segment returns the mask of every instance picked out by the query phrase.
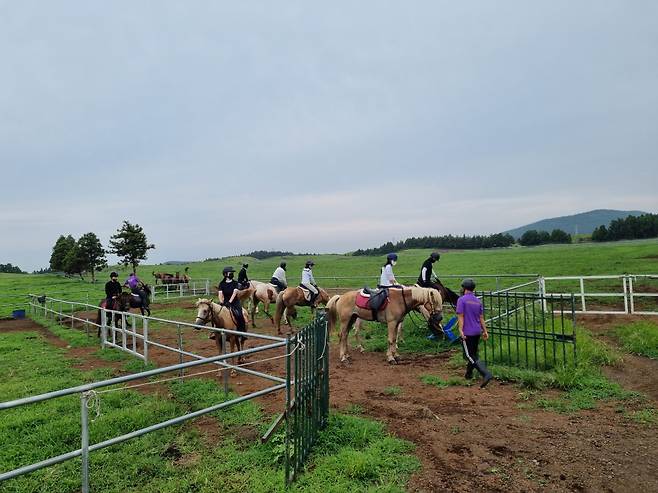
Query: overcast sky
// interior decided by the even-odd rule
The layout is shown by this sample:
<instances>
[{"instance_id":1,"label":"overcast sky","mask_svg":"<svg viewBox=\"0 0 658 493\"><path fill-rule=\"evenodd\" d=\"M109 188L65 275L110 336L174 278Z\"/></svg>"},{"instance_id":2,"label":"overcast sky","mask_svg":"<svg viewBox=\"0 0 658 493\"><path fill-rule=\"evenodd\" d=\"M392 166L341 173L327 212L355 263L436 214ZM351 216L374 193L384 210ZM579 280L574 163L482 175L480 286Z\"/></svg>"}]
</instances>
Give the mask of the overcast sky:
<instances>
[{"instance_id":1,"label":"overcast sky","mask_svg":"<svg viewBox=\"0 0 658 493\"><path fill-rule=\"evenodd\" d=\"M548 217L601 208L658 210L658 2L649 1L361 1L357 2L87 1L49 2L24 0L0 2L0 152L2 189L0 199L0 260L31 269L47 266L53 244L60 234L97 233L104 245L125 219L141 224L157 249L150 253L150 262L199 259L265 249L340 253L414 235L493 233Z\"/></svg>"}]
</instances>

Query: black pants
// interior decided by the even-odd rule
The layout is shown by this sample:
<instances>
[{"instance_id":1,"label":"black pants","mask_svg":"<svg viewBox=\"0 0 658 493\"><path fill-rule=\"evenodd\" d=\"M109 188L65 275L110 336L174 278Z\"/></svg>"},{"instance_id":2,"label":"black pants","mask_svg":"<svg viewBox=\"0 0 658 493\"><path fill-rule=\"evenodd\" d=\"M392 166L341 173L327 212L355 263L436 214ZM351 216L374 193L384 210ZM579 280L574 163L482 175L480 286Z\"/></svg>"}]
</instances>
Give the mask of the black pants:
<instances>
[{"instance_id":1,"label":"black pants","mask_svg":"<svg viewBox=\"0 0 658 493\"><path fill-rule=\"evenodd\" d=\"M467 369L466 371L467 375L472 375L474 369L479 369L477 365L474 363L478 361L478 347L480 339L480 335L473 336L465 336L465 340L462 342L463 356L467 361ZM468 355L466 350L466 349L468 350Z\"/></svg>"},{"instance_id":2,"label":"black pants","mask_svg":"<svg viewBox=\"0 0 658 493\"><path fill-rule=\"evenodd\" d=\"M146 307L148 305L146 293L143 289L137 288L132 288L131 291L133 294L137 294L139 297L141 301L142 306Z\"/></svg>"},{"instance_id":3,"label":"black pants","mask_svg":"<svg viewBox=\"0 0 658 493\"><path fill-rule=\"evenodd\" d=\"M239 300L235 299L232 303L228 304L230 309L238 331L246 332L246 323L242 309L241 304Z\"/></svg>"},{"instance_id":4,"label":"black pants","mask_svg":"<svg viewBox=\"0 0 658 493\"><path fill-rule=\"evenodd\" d=\"M270 282L272 284L277 287L277 292L281 292L282 290L286 289L287 286L283 283L277 278L273 276Z\"/></svg>"}]
</instances>

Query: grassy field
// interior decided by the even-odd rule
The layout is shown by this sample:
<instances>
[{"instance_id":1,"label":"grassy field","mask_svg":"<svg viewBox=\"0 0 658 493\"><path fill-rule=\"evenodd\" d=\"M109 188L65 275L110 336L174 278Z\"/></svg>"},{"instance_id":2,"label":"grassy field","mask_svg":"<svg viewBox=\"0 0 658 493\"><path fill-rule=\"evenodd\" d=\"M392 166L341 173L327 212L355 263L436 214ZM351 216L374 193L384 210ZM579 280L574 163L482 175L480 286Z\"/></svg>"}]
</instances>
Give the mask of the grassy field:
<instances>
[{"instance_id":1,"label":"grassy field","mask_svg":"<svg viewBox=\"0 0 658 493\"><path fill-rule=\"evenodd\" d=\"M574 244L570 245L547 245L536 247L514 247L502 249L444 252L435 269L439 276L486 274L540 274L545 276L641 273L658 274L658 243L655 239L623 242ZM119 270L121 281L127 277L128 269L114 266L97 276L101 281L95 284L54 275L30 275L0 274L0 316L8 316L15 307L22 308L27 293L41 294L95 304L103 297L103 285L110 270ZM376 285L383 257L356 257L345 255L315 255L314 274L322 287L359 287L365 284ZM243 260L249 263L249 276L255 279L268 280L281 259L275 258L263 260L241 257L236 257L218 261L188 263L191 279L209 279L217 283L223 266L232 265L238 269ZM399 252L399 261L395 268L396 275L403 283L414 283L423 260L429 255L430 250L409 250ZM182 272L185 266L144 265L139 267L138 274L147 282L153 282L152 271ZM297 284L306 256L287 257L289 284ZM494 279L479 281L478 289L493 289L520 283L523 279L499 279L498 286ZM550 287L574 291L578 289L577 281ZM460 280L444 277L445 284L457 290ZM592 283L591 289L606 288L611 282ZM658 280L652 286L658 290Z\"/></svg>"},{"instance_id":2,"label":"grassy field","mask_svg":"<svg viewBox=\"0 0 658 493\"><path fill-rule=\"evenodd\" d=\"M256 438L266 430L272 418L263 414L256 405L247 402L214 414L221 439L213 444L191 423L162 430L91 454L90 474L93 491L204 492L217 491L218 484L227 492L262 492L283 491L282 435L277 435L268 444L259 444ZM329 426L322 433L307 470L289 491L402 491L410 474L420 465L412 453L413 445L388 435L380 423L354 416L331 414ZM0 470L5 471L80 447L79 396L69 396L4 412L0 421ZM90 440L94 443L191 411L224 401L223 391L211 380L189 379L166 384L164 393L146 394L125 390L101 395L99 416L91 413ZM114 370L101 368L86 372L71 368L74 361L66 359L64 352L49 345L39 334L32 332L0 333L0 372L11 377L0 382L0 395L7 400L110 377ZM1 492L74 492L80 490L80 459L70 461L0 484ZM134 371L133 359L124 364L125 371Z\"/></svg>"}]
</instances>

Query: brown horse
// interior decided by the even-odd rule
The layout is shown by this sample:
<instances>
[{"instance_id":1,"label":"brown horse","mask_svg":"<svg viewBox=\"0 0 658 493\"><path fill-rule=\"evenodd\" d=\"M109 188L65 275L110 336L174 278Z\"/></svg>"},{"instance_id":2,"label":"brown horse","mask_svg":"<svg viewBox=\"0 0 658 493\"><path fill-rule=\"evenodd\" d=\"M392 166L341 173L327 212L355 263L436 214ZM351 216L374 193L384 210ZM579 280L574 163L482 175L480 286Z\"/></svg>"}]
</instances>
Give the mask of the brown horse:
<instances>
[{"instance_id":1,"label":"brown horse","mask_svg":"<svg viewBox=\"0 0 658 493\"><path fill-rule=\"evenodd\" d=\"M315 311L315 306L312 306L306 299L303 289L300 287L289 287L279 293L276 299L276 306L274 318L274 324L277 330L277 334L281 336L281 322L285 312L287 318L287 322L291 332L292 330L290 319L296 318L296 311L295 306L311 306L311 310ZM326 305L329 300L329 294L323 289L318 287L319 293L316 299L316 304L321 304Z\"/></svg>"},{"instance_id":2,"label":"brown horse","mask_svg":"<svg viewBox=\"0 0 658 493\"><path fill-rule=\"evenodd\" d=\"M342 362L349 362L347 339L349 331L357 319L383 322L387 324L388 330L388 338L387 361L392 364L397 363L399 356L397 352L397 333L404 318L410 311L422 308L430 315L430 322L435 325L439 324L442 318L442 298L436 289L414 287L399 289L389 289L389 301L384 310L380 310L374 319L371 310L359 308L355 303L358 290L352 291L332 297L327 305L329 331L331 332L338 321L340 332L340 358Z\"/></svg>"},{"instance_id":3,"label":"brown horse","mask_svg":"<svg viewBox=\"0 0 658 493\"><path fill-rule=\"evenodd\" d=\"M169 279L173 278L173 275L169 273L161 272L152 272L153 277L154 275L155 281L156 286L157 285L159 279L162 283L162 284L166 284L170 283Z\"/></svg>"},{"instance_id":4,"label":"brown horse","mask_svg":"<svg viewBox=\"0 0 658 493\"><path fill-rule=\"evenodd\" d=\"M208 299L200 299L195 303L198 309L197 316L194 323L197 325L206 325L209 321L213 327L219 328L223 328L235 331L237 327L230 312L230 309L222 305L216 303ZM230 353L243 350L243 337L235 334L227 333L226 338L230 344ZM215 342L220 355L222 352L222 339L221 334L214 333ZM244 361L242 356L238 356L238 365ZM248 315L243 308L243 313L248 323ZM233 369L230 374L234 376L238 373Z\"/></svg>"}]
</instances>

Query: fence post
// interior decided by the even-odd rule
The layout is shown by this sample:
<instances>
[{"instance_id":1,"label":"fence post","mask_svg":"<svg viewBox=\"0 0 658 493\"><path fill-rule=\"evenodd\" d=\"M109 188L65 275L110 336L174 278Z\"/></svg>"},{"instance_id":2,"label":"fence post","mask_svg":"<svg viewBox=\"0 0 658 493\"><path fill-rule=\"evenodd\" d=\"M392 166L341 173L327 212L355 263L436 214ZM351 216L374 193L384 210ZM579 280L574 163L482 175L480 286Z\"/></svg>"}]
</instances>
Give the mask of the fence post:
<instances>
[{"instance_id":1,"label":"fence post","mask_svg":"<svg viewBox=\"0 0 658 493\"><path fill-rule=\"evenodd\" d=\"M542 311L545 312L547 311L546 292L545 280L543 276L539 276L539 291L541 299L542 307Z\"/></svg>"},{"instance_id":2,"label":"fence post","mask_svg":"<svg viewBox=\"0 0 658 493\"><path fill-rule=\"evenodd\" d=\"M179 351L179 363L183 364L183 355L182 353L183 349L183 345L182 334L180 324L177 324L178 349ZM179 371L179 377L183 377L184 373L184 369L181 368Z\"/></svg>"},{"instance_id":3,"label":"fence post","mask_svg":"<svg viewBox=\"0 0 658 493\"><path fill-rule=\"evenodd\" d=\"M101 319L100 324L101 322L100 332L101 330L101 345L102 349L105 349L106 345L107 337L107 313L105 309L101 308L100 309Z\"/></svg>"},{"instance_id":4,"label":"fence post","mask_svg":"<svg viewBox=\"0 0 658 493\"><path fill-rule=\"evenodd\" d=\"M582 311L586 313L585 289L584 291L584 280L581 276L580 280L580 292Z\"/></svg>"},{"instance_id":5,"label":"fence post","mask_svg":"<svg viewBox=\"0 0 658 493\"><path fill-rule=\"evenodd\" d=\"M225 367L223 370L223 382L225 398L228 396L228 392L229 388L228 386L229 370ZM222 350L223 354L227 354L227 345L226 334L223 330L221 333L222 343ZM219 336L216 333L215 337Z\"/></svg>"},{"instance_id":6,"label":"fence post","mask_svg":"<svg viewBox=\"0 0 658 493\"><path fill-rule=\"evenodd\" d=\"M628 291L630 303L630 313L633 314L635 313L634 301L633 278L632 276L628 276L629 289Z\"/></svg>"},{"instance_id":7,"label":"fence post","mask_svg":"<svg viewBox=\"0 0 658 493\"><path fill-rule=\"evenodd\" d=\"M179 297L183 297L183 283L180 283L179 286Z\"/></svg>"},{"instance_id":8,"label":"fence post","mask_svg":"<svg viewBox=\"0 0 658 493\"><path fill-rule=\"evenodd\" d=\"M624 312L625 314L629 314L629 310L628 291L628 280L627 276L623 276L622 281L623 288L624 294Z\"/></svg>"},{"instance_id":9,"label":"fence post","mask_svg":"<svg viewBox=\"0 0 658 493\"><path fill-rule=\"evenodd\" d=\"M145 366L148 362L148 319L144 317L143 322L143 350L144 360Z\"/></svg>"},{"instance_id":10,"label":"fence post","mask_svg":"<svg viewBox=\"0 0 658 493\"><path fill-rule=\"evenodd\" d=\"M89 443L88 420L88 393L84 391L81 395L81 447L82 469L82 493L89 493Z\"/></svg>"},{"instance_id":11,"label":"fence post","mask_svg":"<svg viewBox=\"0 0 658 493\"><path fill-rule=\"evenodd\" d=\"M209 287L210 282L209 279L206 279L205 284L205 294L208 295L210 294L210 285Z\"/></svg>"}]
</instances>

